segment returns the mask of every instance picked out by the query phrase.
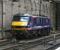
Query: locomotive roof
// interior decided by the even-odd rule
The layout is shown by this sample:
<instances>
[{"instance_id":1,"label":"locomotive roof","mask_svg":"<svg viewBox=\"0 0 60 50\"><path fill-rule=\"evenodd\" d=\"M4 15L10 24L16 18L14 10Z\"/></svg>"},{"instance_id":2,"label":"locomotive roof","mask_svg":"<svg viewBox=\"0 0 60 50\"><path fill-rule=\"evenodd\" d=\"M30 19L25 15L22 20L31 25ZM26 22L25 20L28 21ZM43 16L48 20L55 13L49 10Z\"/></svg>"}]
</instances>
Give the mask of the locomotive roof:
<instances>
[{"instance_id":1,"label":"locomotive roof","mask_svg":"<svg viewBox=\"0 0 60 50\"><path fill-rule=\"evenodd\" d=\"M45 18L49 18L51 17L43 16L26 16L18 14L17 14L13 16L23 17L21 16L26 17L36 17Z\"/></svg>"}]
</instances>

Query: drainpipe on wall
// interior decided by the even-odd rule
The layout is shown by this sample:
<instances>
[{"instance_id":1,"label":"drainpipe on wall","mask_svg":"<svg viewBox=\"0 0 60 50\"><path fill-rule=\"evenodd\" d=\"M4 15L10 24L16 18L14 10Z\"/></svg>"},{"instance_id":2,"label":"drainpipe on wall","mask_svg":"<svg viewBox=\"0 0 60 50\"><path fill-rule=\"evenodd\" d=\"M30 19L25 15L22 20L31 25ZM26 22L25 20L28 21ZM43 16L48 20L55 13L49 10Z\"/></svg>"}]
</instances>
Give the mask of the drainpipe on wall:
<instances>
[{"instance_id":1,"label":"drainpipe on wall","mask_svg":"<svg viewBox=\"0 0 60 50\"><path fill-rule=\"evenodd\" d=\"M3 0L1 0L2 10L2 25L1 32L2 30L1 35L3 40L3 35L4 37L3 32L4 32L3 29Z\"/></svg>"}]
</instances>

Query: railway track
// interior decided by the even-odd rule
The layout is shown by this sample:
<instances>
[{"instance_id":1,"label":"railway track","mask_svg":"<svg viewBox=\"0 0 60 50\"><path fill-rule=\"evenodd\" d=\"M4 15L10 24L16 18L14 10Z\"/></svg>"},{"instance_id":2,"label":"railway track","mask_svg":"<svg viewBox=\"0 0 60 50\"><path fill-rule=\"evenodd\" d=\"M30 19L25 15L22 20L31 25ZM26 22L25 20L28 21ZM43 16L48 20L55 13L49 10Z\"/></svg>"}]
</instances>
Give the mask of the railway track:
<instances>
[{"instance_id":1,"label":"railway track","mask_svg":"<svg viewBox=\"0 0 60 50\"><path fill-rule=\"evenodd\" d=\"M44 45L48 44L50 45L49 42L53 41L51 42L56 42L57 39L60 39L60 33L57 34L52 34L48 36L44 36L44 37L32 40L25 40L27 41L23 40L25 41L21 41L18 43L6 43L6 45L2 46L0 50L20 50L18 49L22 50L26 50L30 48L32 48L36 46L44 44L42 45L46 46Z\"/></svg>"}]
</instances>

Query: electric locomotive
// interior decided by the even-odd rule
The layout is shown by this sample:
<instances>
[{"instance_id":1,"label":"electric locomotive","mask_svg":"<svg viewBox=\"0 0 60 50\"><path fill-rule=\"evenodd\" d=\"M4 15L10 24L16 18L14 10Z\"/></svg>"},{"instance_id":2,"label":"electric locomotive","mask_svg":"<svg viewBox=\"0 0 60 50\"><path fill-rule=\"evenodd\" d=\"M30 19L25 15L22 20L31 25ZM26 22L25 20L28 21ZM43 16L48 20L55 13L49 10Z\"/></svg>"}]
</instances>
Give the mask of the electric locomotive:
<instances>
[{"instance_id":1,"label":"electric locomotive","mask_svg":"<svg viewBox=\"0 0 60 50\"><path fill-rule=\"evenodd\" d=\"M14 15L13 18L11 25L11 27L14 33L12 33L13 37L14 37L18 40L27 39L39 38L37 37L45 36L49 35L51 26L50 19L49 17L37 16L24 16L18 15Z\"/></svg>"}]
</instances>

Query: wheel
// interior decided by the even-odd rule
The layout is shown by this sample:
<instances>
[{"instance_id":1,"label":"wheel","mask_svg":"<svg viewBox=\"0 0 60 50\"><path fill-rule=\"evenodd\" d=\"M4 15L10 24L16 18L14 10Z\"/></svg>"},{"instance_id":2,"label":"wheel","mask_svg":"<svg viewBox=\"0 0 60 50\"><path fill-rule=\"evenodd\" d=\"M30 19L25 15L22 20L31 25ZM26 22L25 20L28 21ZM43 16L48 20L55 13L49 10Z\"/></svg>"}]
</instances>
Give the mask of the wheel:
<instances>
[{"instance_id":1,"label":"wheel","mask_svg":"<svg viewBox=\"0 0 60 50\"><path fill-rule=\"evenodd\" d=\"M36 32L38 32L38 37L41 37L41 30L40 29Z\"/></svg>"}]
</instances>

